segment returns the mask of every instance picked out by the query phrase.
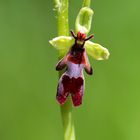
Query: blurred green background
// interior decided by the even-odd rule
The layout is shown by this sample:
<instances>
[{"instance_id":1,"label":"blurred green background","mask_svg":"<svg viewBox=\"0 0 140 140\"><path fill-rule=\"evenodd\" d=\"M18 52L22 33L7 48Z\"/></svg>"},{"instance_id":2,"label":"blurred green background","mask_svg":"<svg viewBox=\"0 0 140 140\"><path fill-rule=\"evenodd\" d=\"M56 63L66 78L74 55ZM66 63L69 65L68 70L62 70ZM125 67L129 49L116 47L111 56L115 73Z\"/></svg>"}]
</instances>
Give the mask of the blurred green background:
<instances>
[{"instance_id":1,"label":"blurred green background","mask_svg":"<svg viewBox=\"0 0 140 140\"><path fill-rule=\"evenodd\" d=\"M58 74L55 70L55 66L57 62L58 53L54 48L49 45L48 41L57 35L57 21L53 8L53 0L1 0L0 3L0 140L63 140L63 132L60 113L59 106L55 99ZM91 6L95 12L91 32L95 34L95 38L93 41L101 44L110 50L111 55L109 61L97 61L90 58L90 61L94 69L94 76L87 76L85 73L86 87L83 105L80 107L73 110L74 115L77 140L140 140L140 56L140 7L139 9L140 1L138 0L119 0L115 1L111 0L99 0L95 1L93 0ZM82 0L70 0L70 4L69 13L70 29L74 29L74 24L76 16L82 4Z\"/></svg>"}]
</instances>

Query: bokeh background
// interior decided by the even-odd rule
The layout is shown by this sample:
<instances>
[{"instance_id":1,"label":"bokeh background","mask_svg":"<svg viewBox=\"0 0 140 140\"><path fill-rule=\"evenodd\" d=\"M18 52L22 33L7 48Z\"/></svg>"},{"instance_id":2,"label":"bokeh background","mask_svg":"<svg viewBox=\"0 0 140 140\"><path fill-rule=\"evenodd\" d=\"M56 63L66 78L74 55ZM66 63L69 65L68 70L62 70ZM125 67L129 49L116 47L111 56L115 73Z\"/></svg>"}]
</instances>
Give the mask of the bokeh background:
<instances>
[{"instance_id":1,"label":"bokeh background","mask_svg":"<svg viewBox=\"0 0 140 140\"><path fill-rule=\"evenodd\" d=\"M0 0L0 140L63 140L63 131L61 122L60 109L58 104L55 99L56 89L58 78L58 74L54 69L58 59L58 53L54 48L49 45L48 41L57 35L57 21L53 8L53 0ZM110 50L111 55L109 61L97 61L90 58L90 62L94 69L94 76L89 76L85 74L86 85L84 101L82 106L73 110L75 123L76 134L77 140L140 140L140 44L140 7L139 9L140 1L138 0L119 0L115 1L111 0L93 0L91 6L95 12L91 32L95 34L93 41L101 44ZM74 24L76 16L82 4L82 0L70 0L69 15L70 29L74 29Z\"/></svg>"}]
</instances>

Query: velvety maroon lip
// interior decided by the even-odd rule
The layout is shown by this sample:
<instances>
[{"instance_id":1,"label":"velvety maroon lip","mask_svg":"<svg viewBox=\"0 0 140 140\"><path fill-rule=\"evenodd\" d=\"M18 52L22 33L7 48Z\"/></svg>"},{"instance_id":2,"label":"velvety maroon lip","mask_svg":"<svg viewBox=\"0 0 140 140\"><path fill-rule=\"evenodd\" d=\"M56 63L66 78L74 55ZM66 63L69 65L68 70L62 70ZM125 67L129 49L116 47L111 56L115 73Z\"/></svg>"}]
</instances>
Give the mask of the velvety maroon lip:
<instances>
[{"instance_id":1,"label":"velvety maroon lip","mask_svg":"<svg viewBox=\"0 0 140 140\"><path fill-rule=\"evenodd\" d=\"M61 70L65 68L66 66L66 71L64 75L62 75L58 84L57 93L56 98L58 102L62 105L66 102L68 96L71 95L74 107L75 106L79 106L81 103L82 105L82 99L84 91L84 77L85 76L81 75L82 70L85 69L86 73L90 75L92 74L92 69L88 60L87 53L86 55L86 50L84 47L85 42L93 37L93 35L91 35L88 37L86 37L86 34L82 32L79 31L76 36L72 30L71 33L71 34L75 40L75 43L71 47L69 51L66 56L65 56L60 60L56 66L56 70ZM71 62L71 64L70 65L66 62ZM67 71L68 69L68 73Z\"/></svg>"},{"instance_id":2,"label":"velvety maroon lip","mask_svg":"<svg viewBox=\"0 0 140 140\"><path fill-rule=\"evenodd\" d=\"M62 82L64 89L65 94L66 92L70 92L74 94L75 93L79 92L81 87L83 84L83 79L80 77L76 78L74 77L70 78L69 76L65 75L64 75L62 79Z\"/></svg>"},{"instance_id":3,"label":"velvety maroon lip","mask_svg":"<svg viewBox=\"0 0 140 140\"><path fill-rule=\"evenodd\" d=\"M85 49L83 48L82 49L78 49L74 47L72 49L71 55L68 57L68 61L74 62L73 63L75 63L75 64L85 64L85 59L84 60L83 53L84 53ZM76 52L76 53L75 52ZM74 53L75 53L75 54Z\"/></svg>"},{"instance_id":4,"label":"velvety maroon lip","mask_svg":"<svg viewBox=\"0 0 140 140\"><path fill-rule=\"evenodd\" d=\"M63 87L64 89L63 94L59 94L57 95L57 99L60 104L64 104L68 95L71 94L72 98L72 99L74 106L77 106L81 104L82 102L82 98L83 94L81 88L83 85L83 79L82 77L74 78L75 77L70 78L69 76L65 75L62 77L62 81Z\"/></svg>"}]
</instances>

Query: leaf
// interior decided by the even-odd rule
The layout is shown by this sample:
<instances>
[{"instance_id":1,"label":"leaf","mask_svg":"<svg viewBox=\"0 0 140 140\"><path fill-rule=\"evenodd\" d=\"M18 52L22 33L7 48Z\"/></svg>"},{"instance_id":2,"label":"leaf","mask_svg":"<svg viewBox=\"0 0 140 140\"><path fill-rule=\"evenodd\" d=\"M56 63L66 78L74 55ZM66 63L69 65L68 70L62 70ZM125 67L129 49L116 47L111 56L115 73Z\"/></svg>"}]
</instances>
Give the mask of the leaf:
<instances>
[{"instance_id":1,"label":"leaf","mask_svg":"<svg viewBox=\"0 0 140 140\"><path fill-rule=\"evenodd\" d=\"M108 59L110 54L108 50L108 49L105 48L100 45L101 44L94 43L90 41L86 41L85 46L87 53L91 56L97 60L104 60Z\"/></svg>"},{"instance_id":2,"label":"leaf","mask_svg":"<svg viewBox=\"0 0 140 140\"><path fill-rule=\"evenodd\" d=\"M72 37L68 36L60 36L55 38L54 38L48 42L53 46L53 47L60 51L67 52L74 43L74 39Z\"/></svg>"}]
</instances>

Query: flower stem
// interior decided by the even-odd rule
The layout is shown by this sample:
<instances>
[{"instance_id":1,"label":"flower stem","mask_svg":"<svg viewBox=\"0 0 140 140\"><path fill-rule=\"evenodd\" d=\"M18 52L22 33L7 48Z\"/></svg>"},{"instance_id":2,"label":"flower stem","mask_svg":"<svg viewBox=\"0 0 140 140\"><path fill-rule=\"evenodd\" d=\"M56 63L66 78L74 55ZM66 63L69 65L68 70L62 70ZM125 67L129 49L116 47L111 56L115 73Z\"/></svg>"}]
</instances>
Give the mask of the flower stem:
<instances>
[{"instance_id":1,"label":"flower stem","mask_svg":"<svg viewBox=\"0 0 140 140\"><path fill-rule=\"evenodd\" d=\"M90 7L91 0L84 0L83 3L82 7Z\"/></svg>"},{"instance_id":2,"label":"flower stem","mask_svg":"<svg viewBox=\"0 0 140 140\"><path fill-rule=\"evenodd\" d=\"M64 105L60 106L61 112L62 121L63 125L64 133L64 140L75 140L75 134L73 118L72 113L72 104L70 99L69 97ZM68 14L68 0L54 0L55 3L55 7L57 11L58 23L58 36L67 36L69 35L69 31ZM59 59L61 59L64 55L64 53L60 51L59 54ZM63 73L64 71L60 71L59 74L59 78Z\"/></svg>"}]
</instances>

